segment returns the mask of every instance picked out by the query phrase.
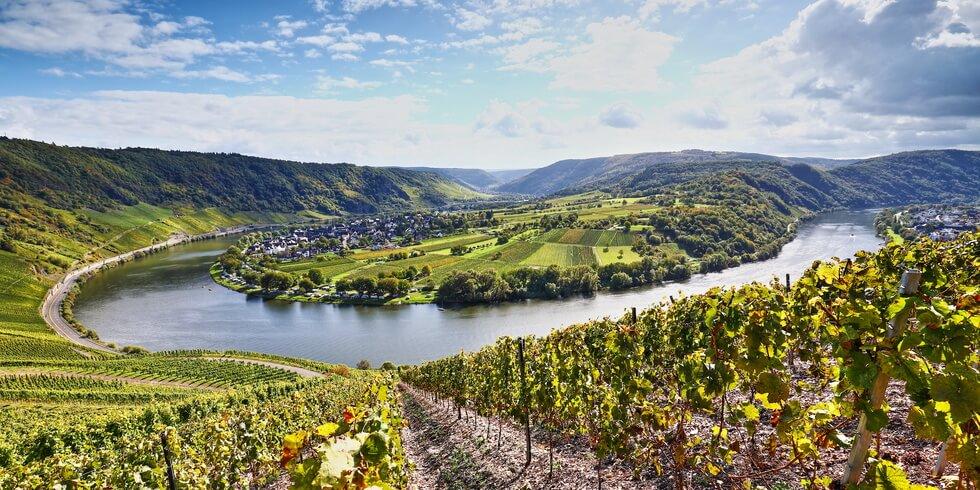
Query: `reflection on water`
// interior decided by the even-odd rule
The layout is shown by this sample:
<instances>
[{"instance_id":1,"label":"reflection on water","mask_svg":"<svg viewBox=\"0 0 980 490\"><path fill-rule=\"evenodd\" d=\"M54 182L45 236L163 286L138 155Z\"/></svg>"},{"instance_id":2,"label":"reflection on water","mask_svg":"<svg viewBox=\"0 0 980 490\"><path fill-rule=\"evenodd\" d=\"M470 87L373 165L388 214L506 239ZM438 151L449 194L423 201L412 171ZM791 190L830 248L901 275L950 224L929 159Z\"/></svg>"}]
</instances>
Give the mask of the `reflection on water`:
<instances>
[{"instance_id":1,"label":"reflection on water","mask_svg":"<svg viewBox=\"0 0 980 490\"><path fill-rule=\"evenodd\" d=\"M140 345L153 350L206 348L250 350L351 364L365 358L375 364L385 361L412 363L481 347L504 335L543 334L561 326L610 315L620 315L630 307L646 307L671 295L700 293L714 286L769 280L789 273L795 277L815 260L833 257L851 257L856 251L880 248L881 240L874 236L872 212L842 212L826 214L801 227L797 239L786 245L777 257L711 274L695 276L685 282L558 301L531 301L499 305L440 309L434 305L377 307L289 303L251 298L213 284L207 272L215 257L235 241L234 237L183 245L99 274L85 285L76 306L76 316L105 340L122 345Z\"/></svg>"}]
</instances>

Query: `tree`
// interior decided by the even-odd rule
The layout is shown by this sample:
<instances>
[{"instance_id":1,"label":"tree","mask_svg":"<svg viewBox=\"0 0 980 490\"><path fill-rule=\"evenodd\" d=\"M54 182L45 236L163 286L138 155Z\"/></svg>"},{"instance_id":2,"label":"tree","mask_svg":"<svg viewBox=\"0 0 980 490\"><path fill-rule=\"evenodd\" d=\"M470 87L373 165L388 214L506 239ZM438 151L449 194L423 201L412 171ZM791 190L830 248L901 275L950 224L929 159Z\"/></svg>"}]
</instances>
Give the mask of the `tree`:
<instances>
[{"instance_id":1,"label":"tree","mask_svg":"<svg viewBox=\"0 0 980 490\"><path fill-rule=\"evenodd\" d=\"M305 292L310 292L315 289L317 285L307 277L305 277L300 280L298 284L299 288Z\"/></svg>"},{"instance_id":2,"label":"tree","mask_svg":"<svg viewBox=\"0 0 980 490\"><path fill-rule=\"evenodd\" d=\"M260 285L263 289L271 291L285 291L292 287L295 283L295 278L290 274L279 271L267 271L261 276Z\"/></svg>"},{"instance_id":3,"label":"tree","mask_svg":"<svg viewBox=\"0 0 980 490\"><path fill-rule=\"evenodd\" d=\"M450 250L452 255L458 256L465 255L469 250L469 248L463 245L459 245L452 247Z\"/></svg>"},{"instance_id":4,"label":"tree","mask_svg":"<svg viewBox=\"0 0 980 490\"><path fill-rule=\"evenodd\" d=\"M390 296L394 296L398 294L400 289L399 286L399 279L390 277L388 278L384 278L377 281L377 290L386 295Z\"/></svg>"},{"instance_id":5,"label":"tree","mask_svg":"<svg viewBox=\"0 0 980 490\"><path fill-rule=\"evenodd\" d=\"M468 303L499 302L507 299L511 291L510 285L495 270L483 271L466 270L468 271L454 271L438 288L439 301L451 303Z\"/></svg>"},{"instance_id":6,"label":"tree","mask_svg":"<svg viewBox=\"0 0 980 490\"><path fill-rule=\"evenodd\" d=\"M371 369L371 364L368 360L364 359L362 359L356 364L356 368L364 370Z\"/></svg>"},{"instance_id":7,"label":"tree","mask_svg":"<svg viewBox=\"0 0 980 490\"><path fill-rule=\"evenodd\" d=\"M419 275L419 271L418 270L414 265L410 265L405 271L405 278L414 280Z\"/></svg>"},{"instance_id":8,"label":"tree","mask_svg":"<svg viewBox=\"0 0 980 490\"><path fill-rule=\"evenodd\" d=\"M632 279L629 275L624 272L618 272L613 274L610 280L610 288L614 290L620 290L630 288L633 284Z\"/></svg>"},{"instance_id":9,"label":"tree","mask_svg":"<svg viewBox=\"0 0 980 490\"><path fill-rule=\"evenodd\" d=\"M352 289L350 281L346 279L340 279L336 281L335 286L337 293L341 292L348 291Z\"/></svg>"},{"instance_id":10,"label":"tree","mask_svg":"<svg viewBox=\"0 0 980 490\"><path fill-rule=\"evenodd\" d=\"M362 295L374 292L377 287L377 283L374 278L364 277L359 277L351 280L351 287Z\"/></svg>"},{"instance_id":11,"label":"tree","mask_svg":"<svg viewBox=\"0 0 980 490\"><path fill-rule=\"evenodd\" d=\"M432 271L430 266L428 265L423 265L423 266L420 271L420 275L423 277L428 277L431 275Z\"/></svg>"},{"instance_id":12,"label":"tree","mask_svg":"<svg viewBox=\"0 0 980 490\"><path fill-rule=\"evenodd\" d=\"M318 269L312 269L306 274L310 281L317 285L321 285L325 283L325 278L322 272Z\"/></svg>"}]
</instances>

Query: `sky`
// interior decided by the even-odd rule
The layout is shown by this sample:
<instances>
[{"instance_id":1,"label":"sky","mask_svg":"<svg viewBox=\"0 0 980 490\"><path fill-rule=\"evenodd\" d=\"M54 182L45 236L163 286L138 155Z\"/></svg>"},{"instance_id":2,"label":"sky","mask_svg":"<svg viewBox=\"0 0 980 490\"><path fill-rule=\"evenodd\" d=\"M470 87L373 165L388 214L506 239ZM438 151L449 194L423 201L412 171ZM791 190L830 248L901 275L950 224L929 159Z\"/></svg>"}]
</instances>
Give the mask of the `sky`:
<instances>
[{"instance_id":1,"label":"sky","mask_svg":"<svg viewBox=\"0 0 980 490\"><path fill-rule=\"evenodd\" d=\"M115 148L134 146L246 154L303 161L505 169L539 167L561 159L692 148L757 152L787 156L863 157L914 149L939 148L980 149L980 0L301 0L259 1L93 0L0 0L0 134L64 144Z\"/></svg>"}]
</instances>

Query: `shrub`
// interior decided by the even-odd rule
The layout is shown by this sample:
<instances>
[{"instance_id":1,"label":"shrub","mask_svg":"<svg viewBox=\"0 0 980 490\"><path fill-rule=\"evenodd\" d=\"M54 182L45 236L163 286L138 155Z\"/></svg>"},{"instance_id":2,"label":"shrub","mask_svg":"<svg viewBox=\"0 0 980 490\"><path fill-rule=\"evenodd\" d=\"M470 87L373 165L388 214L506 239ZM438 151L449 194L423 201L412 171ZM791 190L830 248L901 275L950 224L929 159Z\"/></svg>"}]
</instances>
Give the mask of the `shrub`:
<instances>
[{"instance_id":1,"label":"shrub","mask_svg":"<svg viewBox=\"0 0 980 490\"><path fill-rule=\"evenodd\" d=\"M362 359L356 364L356 368L364 370L371 369L371 364L368 360L364 359Z\"/></svg>"}]
</instances>

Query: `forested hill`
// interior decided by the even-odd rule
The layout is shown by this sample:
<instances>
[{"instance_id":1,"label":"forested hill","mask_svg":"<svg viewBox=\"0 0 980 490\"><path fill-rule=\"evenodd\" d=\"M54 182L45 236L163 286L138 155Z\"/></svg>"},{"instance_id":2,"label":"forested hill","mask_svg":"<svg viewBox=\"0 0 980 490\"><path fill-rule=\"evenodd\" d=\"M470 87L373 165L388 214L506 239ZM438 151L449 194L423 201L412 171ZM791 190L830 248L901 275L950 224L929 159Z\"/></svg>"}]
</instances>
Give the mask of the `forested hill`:
<instances>
[{"instance_id":1,"label":"forested hill","mask_svg":"<svg viewBox=\"0 0 980 490\"><path fill-rule=\"evenodd\" d=\"M326 213L348 212L363 213L441 205L454 200L478 197L478 193L437 174L390 168L365 167L348 164L322 164L275 160L234 154L194 152L133 148L115 150L58 146L29 140L2 138L0 142L0 181L12 189L39 197L52 206L67 209L86 207L99 209L141 202L158 205L184 205L197 208L216 207L236 211L261 211L292 212L311 210Z\"/></svg>"},{"instance_id":2,"label":"forested hill","mask_svg":"<svg viewBox=\"0 0 980 490\"><path fill-rule=\"evenodd\" d=\"M980 153L956 150L940 150L909 152L867 159L825 170L796 159L767 156L760 154L687 150L682 152L623 155L615 157L560 161L499 188L503 191L531 194L571 194L591 190L609 191L619 195L650 195L667 186L694 181L711 175L735 173L758 189L773 191L787 202L815 209L839 206L850 207L872 207L917 202L962 201L971 202L980 199Z\"/></svg>"},{"instance_id":3,"label":"forested hill","mask_svg":"<svg viewBox=\"0 0 980 490\"><path fill-rule=\"evenodd\" d=\"M925 150L899 153L860 161L848 166L832 169L829 174L845 182L868 206L889 206L913 203L952 202L978 202L980 198L980 152L956 150Z\"/></svg>"}]
</instances>

